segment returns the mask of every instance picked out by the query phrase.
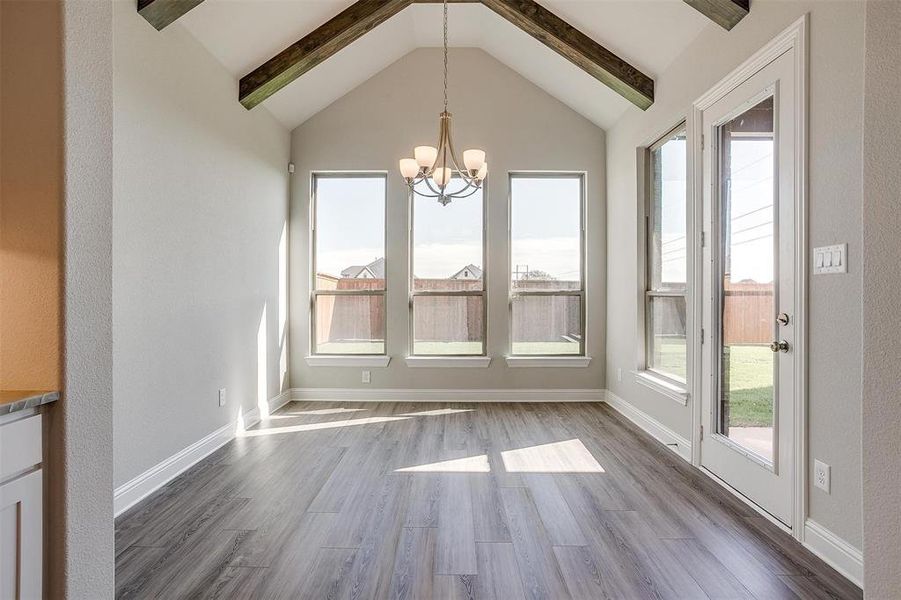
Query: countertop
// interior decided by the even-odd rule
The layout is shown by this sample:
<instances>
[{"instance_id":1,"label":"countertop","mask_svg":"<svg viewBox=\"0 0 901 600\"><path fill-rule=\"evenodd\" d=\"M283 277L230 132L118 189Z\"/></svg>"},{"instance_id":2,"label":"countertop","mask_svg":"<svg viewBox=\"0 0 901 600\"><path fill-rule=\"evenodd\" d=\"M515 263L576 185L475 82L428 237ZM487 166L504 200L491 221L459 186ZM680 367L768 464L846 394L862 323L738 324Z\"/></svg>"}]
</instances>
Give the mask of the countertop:
<instances>
[{"instance_id":1,"label":"countertop","mask_svg":"<svg viewBox=\"0 0 901 600\"><path fill-rule=\"evenodd\" d=\"M0 416L30 408L39 406L53 402L59 399L60 395L59 391L18 390L12 391L4 390L0 390Z\"/></svg>"}]
</instances>

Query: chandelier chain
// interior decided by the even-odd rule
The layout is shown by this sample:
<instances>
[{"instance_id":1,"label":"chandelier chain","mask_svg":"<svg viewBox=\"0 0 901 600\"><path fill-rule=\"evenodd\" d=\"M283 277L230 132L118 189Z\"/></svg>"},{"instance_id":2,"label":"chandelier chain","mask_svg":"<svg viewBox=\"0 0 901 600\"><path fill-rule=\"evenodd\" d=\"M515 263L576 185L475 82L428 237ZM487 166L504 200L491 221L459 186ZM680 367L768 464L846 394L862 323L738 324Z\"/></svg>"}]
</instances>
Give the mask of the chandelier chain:
<instances>
[{"instance_id":1,"label":"chandelier chain","mask_svg":"<svg viewBox=\"0 0 901 600\"><path fill-rule=\"evenodd\" d=\"M447 112L448 106L448 4L447 0L444 0L443 5L443 50L444 54L443 58L444 62L444 111Z\"/></svg>"}]
</instances>

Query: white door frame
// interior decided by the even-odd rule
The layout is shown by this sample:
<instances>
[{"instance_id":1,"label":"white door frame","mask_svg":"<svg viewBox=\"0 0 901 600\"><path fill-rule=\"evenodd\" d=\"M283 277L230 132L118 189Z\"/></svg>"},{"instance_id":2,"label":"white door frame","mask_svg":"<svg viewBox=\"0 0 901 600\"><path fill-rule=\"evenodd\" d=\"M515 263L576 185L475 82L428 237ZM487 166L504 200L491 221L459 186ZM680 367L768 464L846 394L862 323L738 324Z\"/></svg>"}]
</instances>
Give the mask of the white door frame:
<instances>
[{"instance_id":1,"label":"white door frame","mask_svg":"<svg viewBox=\"0 0 901 600\"><path fill-rule=\"evenodd\" d=\"M795 178L794 193L796 254L794 268L795 289L794 312L795 339L793 357L795 374L792 488L792 536L802 542L807 510L807 366L808 246L808 160L807 156L808 108L808 39L809 15L805 14L741 65L694 102L687 121L688 138L691 150L688 154L689 186L691 197L691 228L697 241L692 257L690 289L698 291L691 295L692 323L702 324L703 294L703 265L703 207L704 189L702 140L704 111L785 52L793 49L795 59L794 72L796 87L794 111ZM701 399L702 389L702 345L693 342L690 383L692 403L692 464L701 469L701 426L704 421ZM698 327L691 336L698 340L701 333ZM713 332L707 332L708 341Z\"/></svg>"}]
</instances>

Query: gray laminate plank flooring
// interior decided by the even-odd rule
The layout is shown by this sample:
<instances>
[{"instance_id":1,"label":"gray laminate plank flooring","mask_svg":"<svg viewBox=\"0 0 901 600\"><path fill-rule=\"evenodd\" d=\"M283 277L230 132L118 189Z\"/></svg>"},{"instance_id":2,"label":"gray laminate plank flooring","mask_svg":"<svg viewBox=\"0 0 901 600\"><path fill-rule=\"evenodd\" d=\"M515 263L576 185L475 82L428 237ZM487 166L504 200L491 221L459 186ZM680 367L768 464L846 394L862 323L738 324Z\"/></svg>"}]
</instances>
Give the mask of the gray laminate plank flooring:
<instances>
[{"instance_id":1,"label":"gray laminate plank flooring","mask_svg":"<svg viewBox=\"0 0 901 600\"><path fill-rule=\"evenodd\" d=\"M788 536L603 404L538 404L293 402L193 467L116 520L116 593L118 598L465 599L744 599L861 599L862 592Z\"/></svg>"}]
</instances>

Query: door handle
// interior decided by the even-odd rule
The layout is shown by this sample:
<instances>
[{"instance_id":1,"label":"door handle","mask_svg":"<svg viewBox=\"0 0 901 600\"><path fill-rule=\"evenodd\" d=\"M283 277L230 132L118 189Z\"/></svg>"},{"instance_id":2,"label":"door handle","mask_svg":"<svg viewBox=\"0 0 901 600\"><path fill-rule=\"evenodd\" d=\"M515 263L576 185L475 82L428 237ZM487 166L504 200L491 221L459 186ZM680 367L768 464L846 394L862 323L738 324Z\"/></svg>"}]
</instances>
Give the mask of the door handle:
<instances>
[{"instance_id":1,"label":"door handle","mask_svg":"<svg viewBox=\"0 0 901 600\"><path fill-rule=\"evenodd\" d=\"M780 341L774 341L770 343L769 347L771 351L775 353L780 352L787 353L790 348L789 344L785 339Z\"/></svg>"}]
</instances>

